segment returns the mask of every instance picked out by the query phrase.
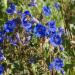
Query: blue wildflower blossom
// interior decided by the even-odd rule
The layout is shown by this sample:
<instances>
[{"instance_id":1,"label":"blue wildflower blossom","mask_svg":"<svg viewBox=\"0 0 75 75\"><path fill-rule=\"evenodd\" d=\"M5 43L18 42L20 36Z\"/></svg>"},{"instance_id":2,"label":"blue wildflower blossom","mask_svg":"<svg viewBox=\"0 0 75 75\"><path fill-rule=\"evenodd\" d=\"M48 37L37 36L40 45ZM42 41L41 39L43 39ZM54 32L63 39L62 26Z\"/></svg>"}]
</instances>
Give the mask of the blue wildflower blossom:
<instances>
[{"instance_id":1,"label":"blue wildflower blossom","mask_svg":"<svg viewBox=\"0 0 75 75\"><path fill-rule=\"evenodd\" d=\"M2 41L4 40L2 34L0 37L0 43L4 42Z\"/></svg>"},{"instance_id":2,"label":"blue wildflower blossom","mask_svg":"<svg viewBox=\"0 0 75 75\"><path fill-rule=\"evenodd\" d=\"M46 27L41 24L37 24L34 28L34 32L37 37L45 37L46 29Z\"/></svg>"},{"instance_id":3,"label":"blue wildflower blossom","mask_svg":"<svg viewBox=\"0 0 75 75\"><path fill-rule=\"evenodd\" d=\"M0 43L4 42L3 41L3 38L1 36L0 38Z\"/></svg>"},{"instance_id":4,"label":"blue wildflower blossom","mask_svg":"<svg viewBox=\"0 0 75 75\"><path fill-rule=\"evenodd\" d=\"M18 10L17 13L18 15L22 15L22 11L20 10Z\"/></svg>"},{"instance_id":5,"label":"blue wildflower blossom","mask_svg":"<svg viewBox=\"0 0 75 75\"><path fill-rule=\"evenodd\" d=\"M46 28L46 36L49 37L50 36L50 32L48 28Z\"/></svg>"},{"instance_id":6,"label":"blue wildflower blossom","mask_svg":"<svg viewBox=\"0 0 75 75\"><path fill-rule=\"evenodd\" d=\"M53 32L48 28L46 28L46 36L49 37L54 34L55 34L57 33L53 31Z\"/></svg>"},{"instance_id":7,"label":"blue wildflower blossom","mask_svg":"<svg viewBox=\"0 0 75 75\"><path fill-rule=\"evenodd\" d=\"M31 2L27 5L30 6L37 6L37 4L36 0L31 0Z\"/></svg>"},{"instance_id":8,"label":"blue wildflower blossom","mask_svg":"<svg viewBox=\"0 0 75 75\"><path fill-rule=\"evenodd\" d=\"M8 15L9 14L11 15L15 13L16 13L16 5L12 3L11 3L9 7L8 7L6 11Z\"/></svg>"},{"instance_id":9,"label":"blue wildflower blossom","mask_svg":"<svg viewBox=\"0 0 75 75\"><path fill-rule=\"evenodd\" d=\"M63 69L64 65L63 60L59 58L55 58L53 64L54 62L54 66L57 71L61 70L62 67Z\"/></svg>"},{"instance_id":10,"label":"blue wildflower blossom","mask_svg":"<svg viewBox=\"0 0 75 75\"><path fill-rule=\"evenodd\" d=\"M23 28L28 32L30 32L32 28L32 24L30 22L24 21Z\"/></svg>"},{"instance_id":11,"label":"blue wildflower blossom","mask_svg":"<svg viewBox=\"0 0 75 75\"><path fill-rule=\"evenodd\" d=\"M12 32L16 26L16 24L14 20L10 20L8 21L4 24L4 28L5 32Z\"/></svg>"},{"instance_id":12,"label":"blue wildflower blossom","mask_svg":"<svg viewBox=\"0 0 75 75\"><path fill-rule=\"evenodd\" d=\"M57 34L55 34L51 36L50 39L50 43L55 47L56 47L62 44L62 38Z\"/></svg>"},{"instance_id":13,"label":"blue wildflower blossom","mask_svg":"<svg viewBox=\"0 0 75 75\"><path fill-rule=\"evenodd\" d=\"M54 69L53 62L49 64L49 70L53 70Z\"/></svg>"},{"instance_id":14,"label":"blue wildflower blossom","mask_svg":"<svg viewBox=\"0 0 75 75\"><path fill-rule=\"evenodd\" d=\"M0 64L0 75L2 75L4 71L4 67Z\"/></svg>"},{"instance_id":15,"label":"blue wildflower blossom","mask_svg":"<svg viewBox=\"0 0 75 75\"><path fill-rule=\"evenodd\" d=\"M10 43L15 46L17 46L17 40L12 40L14 39L10 38Z\"/></svg>"},{"instance_id":16,"label":"blue wildflower blossom","mask_svg":"<svg viewBox=\"0 0 75 75\"><path fill-rule=\"evenodd\" d=\"M54 5L57 10L60 10L60 4L57 2L55 2Z\"/></svg>"},{"instance_id":17,"label":"blue wildflower blossom","mask_svg":"<svg viewBox=\"0 0 75 75\"><path fill-rule=\"evenodd\" d=\"M0 43L2 43L4 39L5 33L4 31L0 29Z\"/></svg>"},{"instance_id":18,"label":"blue wildflower blossom","mask_svg":"<svg viewBox=\"0 0 75 75\"><path fill-rule=\"evenodd\" d=\"M4 53L0 53L0 61L6 60L5 59L5 58L3 54Z\"/></svg>"},{"instance_id":19,"label":"blue wildflower blossom","mask_svg":"<svg viewBox=\"0 0 75 75\"><path fill-rule=\"evenodd\" d=\"M22 17L26 17L27 15L31 17L32 16L30 12L31 11L26 10L22 15Z\"/></svg>"},{"instance_id":20,"label":"blue wildflower blossom","mask_svg":"<svg viewBox=\"0 0 75 75\"><path fill-rule=\"evenodd\" d=\"M43 14L46 16L50 16L51 12L50 8L48 7L50 6L44 6L42 9Z\"/></svg>"},{"instance_id":21,"label":"blue wildflower blossom","mask_svg":"<svg viewBox=\"0 0 75 75\"><path fill-rule=\"evenodd\" d=\"M60 27L58 27L58 33L60 36L63 35L65 31L64 28Z\"/></svg>"},{"instance_id":22,"label":"blue wildflower blossom","mask_svg":"<svg viewBox=\"0 0 75 75\"><path fill-rule=\"evenodd\" d=\"M17 46L18 44L19 41L20 43L20 37L16 34L11 37L9 37L9 41L13 46Z\"/></svg>"},{"instance_id":23,"label":"blue wildflower blossom","mask_svg":"<svg viewBox=\"0 0 75 75\"><path fill-rule=\"evenodd\" d=\"M52 32L56 32L56 22L53 20L52 20L48 22L47 25L50 31Z\"/></svg>"},{"instance_id":24,"label":"blue wildflower blossom","mask_svg":"<svg viewBox=\"0 0 75 75\"><path fill-rule=\"evenodd\" d=\"M62 71L63 66L64 68L64 63L62 59L58 58L55 58L53 62L50 64L49 69L51 70L55 69L57 71Z\"/></svg>"},{"instance_id":25,"label":"blue wildflower blossom","mask_svg":"<svg viewBox=\"0 0 75 75\"><path fill-rule=\"evenodd\" d=\"M64 73L66 72L62 69L61 71L62 75L66 74Z\"/></svg>"},{"instance_id":26,"label":"blue wildflower blossom","mask_svg":"<svg viewBox=\"0 0 75 75\"><path fill-rule=\"evenodd\" d=\"M64 49L65 48L61 45L60 44L59 48L62 52Z\"/></svg>"},{"instance_id":27,"label":"blue wildflower blossom","mask_svg":"<svg viewBox=\"0 0 75 75\"><path fill-rule=\"evenodd\" d=\"M31 18L32 15L31 14L28 10L26 11L22 14L22 20L21 18L22 24L22 25L25 30L30 32L32 27Z\"/></svg>"}]
</instances>

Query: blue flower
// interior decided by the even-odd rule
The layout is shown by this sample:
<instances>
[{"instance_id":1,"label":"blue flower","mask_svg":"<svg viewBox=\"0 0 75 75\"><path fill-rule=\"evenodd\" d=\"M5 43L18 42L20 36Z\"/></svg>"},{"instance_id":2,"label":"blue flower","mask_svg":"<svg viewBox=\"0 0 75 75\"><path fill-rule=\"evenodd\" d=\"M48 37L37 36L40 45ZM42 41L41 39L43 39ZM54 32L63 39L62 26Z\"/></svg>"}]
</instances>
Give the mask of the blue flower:
<instances>
[{"instance_id":1,"label":"blue flower","mask_svg":"<svg viewBox=\"0 0 75 75\"><path fill-rule=\"evenodd\" d=\"M11 38L10 41L10 42L13 46L17 46L17 40L15 40Z\"/></svg>"},{"instance_id":2,"label":"blue flower","mask_svg":"<svg viewBox=\"0 0 75 75\"><path fill-rule=\"evenodd\" d=\"M51 12L50 8L48 6L44 6L42 9L43 14L46 16L50 16Z\"/></svg>"},{"instance_id":3,"label":"blue flower","mask_svg":"<svg viewBox=\"0 0 75 75\"><path fill-rule=\"evenodd\" d=\"M37 6L36 0L31 0L31 2L27 5L30 6Z\"/></svg>"},{"instance_id":4,"label":"blue flower","mask_svg":"<svg viewBox=\"0 0 75 75\"><path fill-rule=\"evenodd\" d=\"M55 69L57 71L61 71L64 66L64 64L63 60L59 58L55 58L53 62L50 64L49 69L51 70Z\"/></svg>"},{"instance_id":5,"label":"blue flower","mask_svg":"<svg viewBox=\"0 0 75 75\"><path fill-rule=\"evenodd\" d=\"M62 75L66 74L64 73L66 72L62 69L61 71Z\"/></svg>"},{"instance_id":6,"label":"blue flower","mask_svg":"<svg viewBox=\"0 0 75 75\"><path fill-rule=\"evenodd\" d=\"M60 36L65 33L65 32L64 28L60 27L58 27L58 33Z\"/></svg>"},{"instance_id":7,"label":"blue flower","mask_svg":"<svg viewBox=\"0 0 75 75\"><path fill-rule=\"evenodd\" d=\"M64 67L64 65L63 60L59 58L55 58L54 61L54 66L57 71L62 70L60 69Z\"/></svg>"},{"instance_id":8,"label":"blue flower","mask_svg":"<svg viewBox=\"0 0 75 75\"><path fill-rule=\"evenodd\" d=\"M22 20L21 18L23 28L27 31L30 32L32 27L31 18L32 15L31 14L28 10L26 11L22 14Z\"/></svg>"},{"instance_id":9,"label":"blue flower","mask_svg":"<svg viewBox=\"0 0 75 75\"><path fill-rule=\"evenodd\" d=\"M48 22L47 25L50 31L52 32L56 32L56 22L53 20L52 20Z\"/></svg>"},{"instance_id":10,"label":"blue flower","mask_svg":"<svg viewBox=\"0 0 75 75\"><path fill-rule=\"evenodd\" d=\"M0 29L0 43L2 43L4 39L5 33L4 31Z\"/></svg>"},{"instance_id":11,"label":"blue flower","mask_svg":"<svg viewBox=\"0 0 75 75\"><path fill-rule=\"evenodd\" d=\"M55 34L57 33L53 31L53 32L49 30L51 29L47 28L46 29L46 36L49 37L54 34Z\"/></svg>"},{"instance_id":12,"label":"blue flower","mask_svg":"<svg viewBox=\"0 0 75 75\"><path fill-rule=\"evenodd\" d=\"M0 52L0 61L6 60L5 59L5 58L3 54L3 53Z\"/></svg>"},{"instance_id":13,"label":"blue flower","mask_svg":"<svg viewBox=\"0 0 75 75\"><path fill-rule=\"evenodd\" d=\"M55 2L54 5L57 10L60 10L60 4L57 2Z\"/></svg>"},{"instance_id":14,"label":"blue flower","mask_svg":"<svg viewBox=\"0 0 75 75\"><path fill-rule=\"evenodd\" d=\"M50 43L55 47L56 47L62 44L62 40L60 36L57 34L55 34L51 36L50 39Z\"/></svg>"},{"instance_id":15,"label":"blue flower","mask_svg":"<svg viewBox=\"0 0 75 75\"><path fill-rule=\"evenodd\" d=\"M3 41L3 38L1 36L0 38L0 43L4 42Z\"/></svg>"},{"instance_id":16,"label":"blue flower","mask_svg":"<svg viewBox=\"0 0 75 75\"><path fill-rule=\"evenodd\" d=\"M0 36L4 36L5 35L5 31L2 29L0 29Z\"/></svg>"},{"instance_id":17,"label":"blue flower","mask_svg":"<svg viewBox=\"0 0 75 75\"><path fill-rule=\"evenodd\" d=\"M54 68L53 62L49 64L49 70L53 70Z\"/></svg>"},{"instance_id":18,"label":"blue flower","mask_svg":"<svg viewBox=\"0 0 75 75\"><path fill-rule=\"evenodd\" d=\"M46 27L41 24L37 24L34 28L34 32L37 37L45 37L46 29Z\"/></svg>"},{"instance_id":19,"label":"blue flower","mask_svg":"<svg viewBox=\"0 0 75 75\"><path fill-rule=\"evenodd\" d=\"M14 20L10 20L8 21L4 24L4 28L5 32L12 32L16 26L16 24Z\"/></svg>"},{"instance_id":20,"label":"blue flower","mask_svg":"<svg viewBox=\"0 0 75 75\"><path fill-rule=\"evenodd\" d=\"M30 22L24 21L23 20L24 24L23 22L23 28L28 32L30 32L32 29L32 24Z\"/></svg>"},{"instance_id":21,"label":"blue flower","mask_svg":"<svg viewBox=\"0 0 75 75\"><path fill-rule=\"evenodd\" d=\"M12 3L11 3L9 7L8 7L6 11L8 15L9 14L11 15L15 13L16 13L16 5Z\"/></svg>"},{"instance_id":22,"label":"blue flower","mask_svg":"<svg viewBox=\"0 0 75 75\"><path fill-rule=\"evenodd\" d=\"M22 15L22 11L20 10L18 11L17 12L18 15Z\"/></svg>"},{"instance_id":23,"label":"blue flower","mask_svg":"<svg viewBox=\"0 0 75 75\"><path fill-rule=\"evenodd\" d=\"M61 45L60 44L59 48L62 52L64 49L65 48Z\"/></svg>"},{"instance_id":24,"label":"blue flower","mask_svg":"<svg viewBox=\"0 0 75 75\"><path fill-rule=\"evenodd\" d=\"M2 75L4 71L4 68L1 64L0 66L0 75Z\"/></svg>"},{"instance_id":25,"label":"blue flower","mask_svg":"<svg viewBox=\"0 0 75 75\"><path fill-rule=\"evenodd\" d=\"M30 12L31 11L26 10L22 15L22 17L26 17L27 15L31 17L32 16Z\"/></svg>"},{"instance_id":26,"label":"blue flower","mask_svg":"<svg viewBox=\"0 0 75 75\"><path fill-rule=\"evenodd\" d=\"M12 46L17 46L18 44L19 41L20 43L20 37L16 34L11 37L9 37L9 40L10 44L14 45Z\"/></svg>"}]
</instances>

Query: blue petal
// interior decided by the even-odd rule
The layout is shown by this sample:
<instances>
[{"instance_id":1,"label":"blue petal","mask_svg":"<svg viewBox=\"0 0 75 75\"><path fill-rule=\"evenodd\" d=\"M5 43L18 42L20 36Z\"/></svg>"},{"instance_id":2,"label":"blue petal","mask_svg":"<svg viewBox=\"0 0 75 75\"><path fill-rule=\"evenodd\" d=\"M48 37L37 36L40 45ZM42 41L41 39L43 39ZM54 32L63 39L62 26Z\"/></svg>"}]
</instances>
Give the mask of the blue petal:
<instances>
[{"instance_id":1,"label":"blue petal","mask_svg":"<svg viewBox=\"0 0 75 75\"><path fill-rule=\"evenodd\" d=\"M46 31L46 27L41 24L37 24L34 28L34 32L37 37L45 37Z\"/></svg>"},{"instance_id":2,"label":"blue petal","mask_svg":"<svg viewBox=\"0 0 75 75\"><path fill-rule=\"evenodd\" d=\"M54 5L57 10L61 9L60 8L60 4L56 2L55 1Z\"/></svg>"},{"instance_id":3,"label":"blue petal","mask_svg":"<svg viewBox=\"0 0 75 75\"><path fill-rule=\"evenodd\" d=\"M44 15L46 16L50 16L51 12L50 8L48 6L44 6L42 10Z\"/></svg>"},{"instance_id":4,"label":"blue petal","mask_svg":"<svg viewBox=\"0 0 75 75\"><path fill-rule=\"evenodd\" d=\"M4 68L1 64L0 66L0 75L3 74L4 70Z\"/></svg>"},{"instance_id":5,"label":"blue petal","mask_svg":"<svg viewBox=\"0 0 75 75\"><path fill-rule=\"evenodd\" d=\"M55 34L51 36L50 39L50 43L55 47L56 47L62 44L62 40L60 36L57 34Z\"/></svg>"}]
</instances>

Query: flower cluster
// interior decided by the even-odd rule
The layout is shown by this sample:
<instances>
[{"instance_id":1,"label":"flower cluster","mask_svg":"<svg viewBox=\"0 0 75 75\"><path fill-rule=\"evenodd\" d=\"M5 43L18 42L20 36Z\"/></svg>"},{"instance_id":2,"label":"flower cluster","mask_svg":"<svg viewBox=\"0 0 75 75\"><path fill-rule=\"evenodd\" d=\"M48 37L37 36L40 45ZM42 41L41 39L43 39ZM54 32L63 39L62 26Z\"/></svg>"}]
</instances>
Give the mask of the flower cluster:
<instances>
[{"instance_id":1,"label":"flower cluster","mask_svg":"<svg viewBox=\"0 0 75 75\"><path fill-rule=\"evenodd\" d=\"M62 72L63 75L64 73L64 72L62 68L64 67L64 63L62 59L58 58L55 58L53 62L50 64L49 69L51 70L56 69L54 70Z\"/></svg>"},{"instance_id":2,"label":"flower cluster","mask_svg":"<svg viewBox=\"0 0 75 75\"><path fill-rule=\"evenodd\" d=\"M26 11L20 14L21 15L19 19L21 23L19 25L19 26L18 28L17 22L18 24L17 19L13 18L15 19L9 20L5 23L3 27L3 32L1 29L0 34L0 43L4 42L5 38L10 41L8 42L14 46L18 46L20 44L25 45L29 42L32 37L32 35L36 36L36 37L41 39L42 38L49 38L49 45L50 43L53 47L57 47L61 50L65 50L64 49L62 45L62 34L64 33L64 29L62 27L58 27L57 29L56 25L56 21L55 20L51 20L46 23L46 25L43 25L38 19L33 16L29 10L24 10ZM53 62L51 63L49 67L51 70L54 69L57 71L62 71L62 67L64 67L63 62L64 61L59 58L55 58ZM49 6L43 6L42 11L42 15L45 16L49 17L51 14L51 10ZM9 4L11 5L7 8L6 13L7 11L7 14L13 15L16 11L17 13L16 9L16 5L14 4ZM27 32L27 35L29 35L26 39L24 34L23 38L24 36L24 39L21 39L19 32L19 28L21 28L23 29L26 34ZM36 6L36 1L33 0L29 3L31 4L27 4L30 6ZM4 56L1 52L0 55L0 61L4 60ZM3 71L3 68L0 64L0 73L4 72ZM55 4L55 6L58 10L59 9L59 5ZM13 35L8 35L11 34Z\"/></svg>"}]
</instances>

